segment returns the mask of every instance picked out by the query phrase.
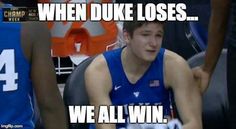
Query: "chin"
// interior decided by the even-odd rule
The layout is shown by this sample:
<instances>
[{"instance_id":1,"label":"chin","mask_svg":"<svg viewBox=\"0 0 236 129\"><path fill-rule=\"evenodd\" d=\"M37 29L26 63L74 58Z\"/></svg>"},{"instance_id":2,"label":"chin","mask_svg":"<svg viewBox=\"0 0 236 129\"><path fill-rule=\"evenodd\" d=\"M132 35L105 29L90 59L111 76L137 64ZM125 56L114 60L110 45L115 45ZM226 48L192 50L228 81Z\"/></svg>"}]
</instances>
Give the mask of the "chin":
<instances>
[{"instance_id":1,"label":"chin","mask_svg":"<svg viewBox=\"0 0 236 129\"><path fill-rule=\"evenodd\" d=\"M155 60L157 56L157 54L151 54L153 55L148 55L146 58L147 61L151 62Z\"/></svg>"},{"instance_id":2,"label":"chin","mask_svg":"<svg viewBox=\"0 0 236 129\"><path fill-rule=\"evenodd\" d=\"M146 54L141 54L137 57L140 57L138 58L144 61L145 62L152 62L156 59L157 55L155 54L154 54L146 53L148 54L144 53Z\"/></svg>"},{"instance_id":3,"label":"chin","mask_svg":"<svg viewBox=\"0 0 236 129\"><path fill-rule=\"evenodd\" d=\"M156 57L150 57L143 59L147 62L153 62L154 61Z\"/></svg>"}]
</instances>

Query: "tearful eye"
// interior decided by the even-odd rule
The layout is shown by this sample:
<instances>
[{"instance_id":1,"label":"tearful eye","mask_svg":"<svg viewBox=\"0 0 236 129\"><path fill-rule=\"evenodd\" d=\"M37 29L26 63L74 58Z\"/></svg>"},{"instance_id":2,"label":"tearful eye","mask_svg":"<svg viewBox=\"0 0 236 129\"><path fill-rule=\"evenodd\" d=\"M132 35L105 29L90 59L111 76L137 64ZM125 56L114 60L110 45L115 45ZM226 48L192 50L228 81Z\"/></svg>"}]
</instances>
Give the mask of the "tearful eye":
<instances>
[{"instance_id":1,"label":"tearful eye","mask_svg":"<svg viewBox=\"0 0 236 129\"><path fill-rule=\"evenodd\" d=\"M143 36L149 36L149 34L140 34Z\"/></svg>"},{"instance_id":2,"label":"tearful eye","mask_svg":"<svg viewBox=\"0 0 236 129\"><path fill-rule=\"evenodd\" d=\"M162 35L161 34L157 34L156 37L162 37Z\"/></svg>"}]
</instances>

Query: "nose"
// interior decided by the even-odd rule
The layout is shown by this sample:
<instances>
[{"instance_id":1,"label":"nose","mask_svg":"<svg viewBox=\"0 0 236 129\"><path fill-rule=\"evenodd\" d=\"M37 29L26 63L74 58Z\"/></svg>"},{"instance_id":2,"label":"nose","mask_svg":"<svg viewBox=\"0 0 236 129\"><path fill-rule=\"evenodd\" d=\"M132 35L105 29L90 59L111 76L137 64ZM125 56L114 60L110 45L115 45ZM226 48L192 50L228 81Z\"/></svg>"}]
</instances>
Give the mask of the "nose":
<instances>
[{"instance_id":1,"label":"nose","mask_svg":"<svg viewBox=\"0 0 236 129\"><path fill-rule=\"evenodd\" d=\"M157 47L158 45L158 40L155 36L151 36L149 41L149 45L152 47Z\"/></svg>"}]
</instances>

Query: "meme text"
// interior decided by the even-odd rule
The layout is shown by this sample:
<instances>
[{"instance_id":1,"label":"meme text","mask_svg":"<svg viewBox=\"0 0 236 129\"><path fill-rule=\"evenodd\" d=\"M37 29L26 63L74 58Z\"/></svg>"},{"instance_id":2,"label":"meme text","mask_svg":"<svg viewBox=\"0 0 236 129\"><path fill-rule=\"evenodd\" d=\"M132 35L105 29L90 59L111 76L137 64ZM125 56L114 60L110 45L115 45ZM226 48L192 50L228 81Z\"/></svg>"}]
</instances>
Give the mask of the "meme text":
<instances>
[{"instance_id":1,"label":"meme text","mask_svg":"<svg viewBox=\"0 0 236 129\"><path fill-rule=\"evenodd\" d=\"M151 3L149 3L144 6L141 4L137 4L137 19L134 19L133 12L134 5L129 3L125 4L123 3L117 4L119 3L93 3L89 4L83 3L47 3L39 3L38 5L39 17L39 21L85 21L89 19L92 21L102 21L100 20L109 21L131 21L135 20L142 21L152 21L156 20L163 21L198 21L198 16L187 16L186 10L187 8L185 4L183 3L177 3L179 4L171 3L166 4L162 3L157 4Z\"/></svg>"}]
</instances>

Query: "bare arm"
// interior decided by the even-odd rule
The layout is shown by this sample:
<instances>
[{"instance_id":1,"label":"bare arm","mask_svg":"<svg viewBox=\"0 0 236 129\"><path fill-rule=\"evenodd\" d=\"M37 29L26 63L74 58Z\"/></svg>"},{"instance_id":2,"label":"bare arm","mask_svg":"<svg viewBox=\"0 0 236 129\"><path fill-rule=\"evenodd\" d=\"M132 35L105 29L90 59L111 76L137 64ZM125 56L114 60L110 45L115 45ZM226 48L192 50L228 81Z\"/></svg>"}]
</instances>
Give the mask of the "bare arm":
<instances>
[{"instance_id":1,"label":"bare arm","mask_svg":"<svg viewBox=\"0 0 236 129\"><path fill-rule=\"evenodd\" d=\"M214 70L220 55L223 48L226 30L227 30L227 24L229 16L230 6L230 0L224 0L226 1L218 0L211 0L211 4L212 6L211 10L211 14L209 26L208 41L208 46L206 51L206 55L204 60L204 64L200 67L195 67L193 70L193 72L194 76L199 83L200 88L202 93L208 89L206 88L208 88L211 76Z\"/></svg>"},{"instance_id":2,"label":"bare arm","mask_svg":"<svg viewBox=\"0 0 236 129\"><path fill-rule=\"evenodd\" d=\"M53 64L50 52L51 50L50 34L46 26L46 25L39 23L34 23L36 24L28 25L28 27L30 35L34 35L32 37L31 62L31 76L37 100L42 118L46 129L65 129L67 128L66 121L65 110L61 95L60 96L59 90L57 86L55 73Z\"/></svg>"},{"instance_id":3,"label":"bare arm","mask_svg":"<svg viewBox=\"0 0 236 129\"><path fill-rule=\"evenodd\" d=\"M100 105L111 105L111 101L109 96L109 92L110 92L112 86L111 79L107 65L103 56L101 55L97 57L93 60L93 61L88 67L85 72L85 79L86 87L91 105L95 106L95 118L97 122L98 113L98 109ZM96 129L115 129L115 124L96 124Z\"/></svg>"},{"instance_id":4,"label":"bare arm","mask_svg":"<svg viewBox=\"0 0 236 129\"><path fill-rule=\"evenodd\" d=\"M230 9L230 0L211 0L211 14L209 26L208 45L206 53L205 62L203 66L203 70L211 74L212 74L218 60L220 54L223 47L225 37L229 15Z\"/></svg>"},{"instance_id":5,"label":"bare arm","mask_svg":"<svg viewBox=\"0 0 236 129\"><path fill-rule=\"evenodd\" d=\"M173 90L176 103L178 111L183 122L183 128L186 129L202 129L202 122L201 113L202 115L201 108L201 95L197 86L193 78L192 72L191 71L186 61L179 56L171 52L167 54L165 58L166 59L165 64L165 81L166 85L169 85Z\"/></svg>"}]
</instances>

